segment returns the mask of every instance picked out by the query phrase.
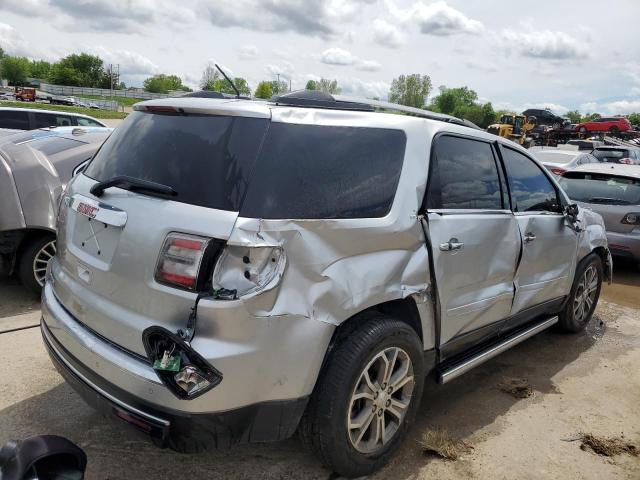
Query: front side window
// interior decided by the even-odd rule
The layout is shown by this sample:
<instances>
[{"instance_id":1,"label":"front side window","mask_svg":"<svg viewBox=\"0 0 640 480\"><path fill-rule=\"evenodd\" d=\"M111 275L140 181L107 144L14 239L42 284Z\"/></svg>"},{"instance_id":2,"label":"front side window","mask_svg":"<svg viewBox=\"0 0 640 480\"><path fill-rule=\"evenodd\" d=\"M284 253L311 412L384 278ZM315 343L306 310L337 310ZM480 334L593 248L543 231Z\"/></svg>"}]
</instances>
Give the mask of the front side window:
<instances>
[{"instance_id":1,"label":"front side window","mask_svg":"<svg viewBox=\"0 0 640 480\"><path fill-rule=\"evenodd\" d=\"M59 127L62 126L72 126L72 122L70 117L65 115L60 115L49 113L35 113L35 128Z\"/></svg>"},{"instance_id":2,"label":"front side window","mask_svg":"<svg viewBox=\"0 0 640 480\"><path fill-rule=\"evenodd\" d=\"M404 160L406 137L404 131L392 129L272 123L257 161L247 195L240 213L242 217L277 219L364 218L382 217L388 213L393 203Z\"/></svg>"},{"instance_id":3,"label":"front side window","mask_svg":"<svg viewBox=\"0 0 640 480\"><path fill-rule=\"evenodd\" d=\"M453 209L500 210L504 208L501 184L496 163L491 145L485 142L450 136L441 136L436 141L431 161L427 209Z\"/></svg>"},{"instance_id":4,"label":"front side window","mask_svg":"<svg viewBox=\"0 0 640 480\"><path fill-rule=\"evenodd\" d=\"M516 151L509 148L503 148L503 154L505 166L509 180L512 196L515 201L514 210L520 212L527 212L542 211L559 212L559 204L556 190L550 180L536 163L524 155Z\"/></svg>"}]
</instances>

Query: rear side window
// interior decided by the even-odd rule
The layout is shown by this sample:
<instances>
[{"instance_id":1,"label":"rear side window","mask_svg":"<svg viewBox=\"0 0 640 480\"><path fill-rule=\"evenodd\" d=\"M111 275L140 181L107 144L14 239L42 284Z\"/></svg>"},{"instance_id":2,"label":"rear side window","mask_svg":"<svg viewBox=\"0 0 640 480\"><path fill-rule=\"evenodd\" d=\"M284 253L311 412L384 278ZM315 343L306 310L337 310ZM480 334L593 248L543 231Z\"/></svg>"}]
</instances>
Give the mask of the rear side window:
<instances>
[{"instance_id":1,"label":"rear side window","mask_svg":"<svg viewBox=\"0 0 640 480\"><path fill-rule=\"evenodd\" d=\"M277 219L356 218L382 217L388 213L392 205L403 164L406 140L404 131L388 129L272 123L256 166L248 193L240 214L245 217Z\"/></svg>"},{"instance_id":2,"label":"rear side window","mask_svg":"<svg viewBox=\"0 0 640 480\"><path fill-rule=\"evenodd\" d=\"M178 194L172 200L221 210L238 211L245 194L254 162L268 123L266 119L190 114L174 115L136 111L130 114L124 122L110 135L86 170L85 175L100 181L123 175L167 185L173 188Z\"/></svg>"},{"instance_id":3,"label":"rear side window","mask_svg":"<svg viewBox=\"0 0 640 480\"><path fill-rule=\"evenodd\" d=\"M602 162L609 163L620 163L620 160L629 156L629 151L621 149L620 150L606 149L600 150L595 150L591 153Z\"/></svg>"},{"instance_id":4,"label":"rear side window","mask_svg":"<svg viewBox=\"0 0 640 480\"><path fill-rule=\"evenodd\" d=\"M487 143L464 138L448 136L443 136L436 139L431 161L427 209L483 209L498 210L503 209L503 198L499 174L491 145Z\"/></svg>"},{"instance_id":5,"label":"rear side window","mask_svg":"<svg viewBox=\"0 0 640 480\"><path fill-rule=\"evenodd\" d=\"M0 128L13 129L26 130L30 130L28 113L23 111L0 111Z\"/></svg>"},{"instance_id":6,"label":"rear side window","mask_svg":"<svg viewBox=\"0 0 640 480\"><path fill-rule=\"evenodd\" d=\"M62 126L72 126L72 122L69 116L63 115L59 115L48 113L35 113L35 128L57 127Z\"/></svg>"},{"instance_id":7,"label":"rear side window","mask_svg":"<svg viewBox=\"0 0 640 480\"><path fill-rule=\"evenodd\" d=\"M538 165L526 156L509 148L503 148L504 161L511 188L511 193L515 201L515 210L519 212L546 211L558 212L559 205L555 188L549 179Z\"/></svg>"}]
</instances>

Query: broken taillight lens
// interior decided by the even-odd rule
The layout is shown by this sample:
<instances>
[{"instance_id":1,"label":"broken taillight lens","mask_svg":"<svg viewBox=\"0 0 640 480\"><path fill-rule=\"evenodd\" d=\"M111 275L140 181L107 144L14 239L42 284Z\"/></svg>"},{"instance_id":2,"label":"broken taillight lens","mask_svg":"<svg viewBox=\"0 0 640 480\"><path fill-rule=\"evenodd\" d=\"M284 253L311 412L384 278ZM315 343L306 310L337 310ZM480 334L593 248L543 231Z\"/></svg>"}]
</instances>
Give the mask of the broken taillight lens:
<instances>
[{"instance_id":1,"label":"broken taillight lens","mask_svg":"<svg viewBox=\"0 0 640 480\"><path fill-rule=\"evenodd\" d=\"M167 235L160 254L155 273L155 279L160 283L187 289L192 290L196 289L199 271L205 251L211 239L192 235L172 232Z\"/></svg>"}]
</instances>

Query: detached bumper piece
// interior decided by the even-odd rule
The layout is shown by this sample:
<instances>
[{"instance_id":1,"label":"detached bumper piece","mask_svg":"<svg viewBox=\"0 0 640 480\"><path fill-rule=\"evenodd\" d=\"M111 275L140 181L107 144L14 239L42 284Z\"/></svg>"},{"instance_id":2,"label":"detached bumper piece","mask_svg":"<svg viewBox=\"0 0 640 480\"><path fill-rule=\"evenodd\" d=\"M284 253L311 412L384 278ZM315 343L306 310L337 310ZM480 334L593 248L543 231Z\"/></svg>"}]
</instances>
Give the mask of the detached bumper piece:
<instances>
[{"instance_id":1,"label":"detached bumper piece","mask_svg":"<svg viewBox=\"0 0 640 480\"><path fill-rule=\"evenodd\" d=\"M179 336L162 327L153 326L143 330L143 342L147 355L160 379L174 395L183 400L190 400L199 396L217 386L222 380L222 374L211 365L194 350Z\"/></svg>"},{"instance_id":2,"label":"detached bumper piece","mask_svg":"<svg viewBox=\"0 0 640 480\"><path fill-rule=\"evenodd\" d=\"M158 444L166 446L195 441L206 448L227 448L236 444L277 441L287 439L294 434L307 403L308 397L286 400L259 403L224 412L190 414L173 410L166 410L141 400L137 397L108 382L87 368L65 349L55 338L43 321L41 327L45 346L56 369L87 403L107 416L114 416L155 439Z\"/></svg>"}]
</instances>

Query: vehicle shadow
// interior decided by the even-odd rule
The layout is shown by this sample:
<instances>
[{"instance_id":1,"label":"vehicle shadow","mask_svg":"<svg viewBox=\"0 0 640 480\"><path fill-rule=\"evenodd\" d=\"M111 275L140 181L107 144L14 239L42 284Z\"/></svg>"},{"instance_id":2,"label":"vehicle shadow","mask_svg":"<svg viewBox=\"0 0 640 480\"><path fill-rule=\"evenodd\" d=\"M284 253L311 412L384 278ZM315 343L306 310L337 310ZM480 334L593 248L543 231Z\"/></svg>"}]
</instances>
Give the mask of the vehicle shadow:
<instances>
[{"instance_id":1,"label":"vehicle shadow","mask_svg":"<svg viewBox=\"0 0 640 480\"><path fill-rule=\"evenodd\" d=\"M17 403L0 411L0 442L4 443L11 438L23 438L36 434L48 433L66 436L84 448L89 458L87 478L175 478L276 479L323 479L336 478L311 455L304 450L297 437L274 444L260 444L237 446L225 451L215 451L192 455L185 455L157 448L149 440L120 421L103 417L96 413L64 382L50 390ZM566 335L550 331L544 332L444 386L428 385L416 422L402 448L389 465L372 478L414 479L418 469L436 460L423 455L417 443L425 429L437 427L445 429L455 438L467 438L509 411L519 401L495 388L505 376L526 377L536 392L554 395L557 391L552 379L556 374L593 346L598 340L592 329L587 333ZM595 317L596 326L600 324L599 318Z\"/></svg>"},{"instance_id":2,"label":"vehicle shadow","mask_svg":"<svg viewBox=\"0 0 640 480\"><path fill-rule=\"evenodd\" d=\"M26 313L30 313L39 309L40 305L40 298L37 294L33 294L23 287L19 280L13 277L0 276L0 318L9 317Z\"/></svg>"}]
</instances>

